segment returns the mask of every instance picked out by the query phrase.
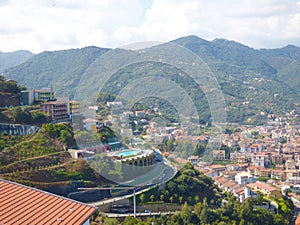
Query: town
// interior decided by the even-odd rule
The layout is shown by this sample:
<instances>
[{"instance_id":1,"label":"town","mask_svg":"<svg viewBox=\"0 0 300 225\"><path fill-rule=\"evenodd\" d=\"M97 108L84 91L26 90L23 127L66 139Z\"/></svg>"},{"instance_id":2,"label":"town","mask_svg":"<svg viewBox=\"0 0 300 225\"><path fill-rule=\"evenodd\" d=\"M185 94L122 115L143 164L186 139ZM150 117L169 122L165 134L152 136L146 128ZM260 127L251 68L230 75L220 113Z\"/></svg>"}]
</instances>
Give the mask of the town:
<instances>
[{"instance_id":1,"label":"town","mask_svg":"<svg viewBox=\"0 0 300 225\"><path fill-rule=\"evenodd\" d=\"M290 124L291 120L300 117L294 111L278 117L274 114L260 113L268 118L268 124L259 126L231 124L223 129L221 149L212 149L209 153L214 161L209 163L202 159L204 152L200 155L196 150L189 158L174 157L178 163L189 162L202 173L211 178L219 188L234 195L242 202L248 197L253 196L257 197L257 193L274 196L278 199L284 195L290 196L296 206L300 206L300 153L298 149L300 145L300 126L296 124ZM144 110L126 111L120 111L123 105L122 101L114 102L107 101L105 105L111 112L105 119L99 115L95 118L86 118L82 120L84 130L96 133L104 126L113 127L117 124L121 131L123 140L113 139L113 143L106 141L106 147L100 143L86 146L82 149L76 150L76 154L70 149L71 157L90 157L99 150L116 151L127 149L123 146L148 149L152 144L156 144L155 148L159 148L159 144L171 141L175 143L181 140L189 140L201 146L206 146L210 138L210 134L204 125L202 135L189 135L188 130L180 127L179 123L173 123L173 126L159 123L159 121L153 120L153 116L161 114L160 109L156 108ZM50 88L38 90L25 90L21 91L20 105L31 105L37 102L40 103L40 111L49 116L52 122L60 122L71 121L73 116L80 115L83 110L81 104L76 101L57 100L53 90ZM88 106L87 110L98 112L104 106ZM162 155L166 157L172 157L172 151L168 151L162 147ZM6 82L16 83L10 80Z\"/></svg>"}]
</instances>

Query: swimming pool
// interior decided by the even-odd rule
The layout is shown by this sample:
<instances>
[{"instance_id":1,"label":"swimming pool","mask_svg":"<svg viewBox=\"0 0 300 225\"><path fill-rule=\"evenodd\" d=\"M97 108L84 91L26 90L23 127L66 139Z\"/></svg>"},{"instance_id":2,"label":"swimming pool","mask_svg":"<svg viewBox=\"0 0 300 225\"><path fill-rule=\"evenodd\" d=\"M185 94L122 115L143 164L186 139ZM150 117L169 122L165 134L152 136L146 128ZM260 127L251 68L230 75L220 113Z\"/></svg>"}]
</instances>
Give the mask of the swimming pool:
<instances>
[{"instance_id":1,"label":"swimming pool","mask_svg":"<svg viewBox=\"0 0 300 225\"><path fill-rule=\"evenodd\" d=\"M115 156L117 156L122 157L120 156L124 157L127 157L136 155L141 152L139 151L141 150L137 150L134 149L130 150L126 150L115 154Z\"/></svg>"}]
</instances>

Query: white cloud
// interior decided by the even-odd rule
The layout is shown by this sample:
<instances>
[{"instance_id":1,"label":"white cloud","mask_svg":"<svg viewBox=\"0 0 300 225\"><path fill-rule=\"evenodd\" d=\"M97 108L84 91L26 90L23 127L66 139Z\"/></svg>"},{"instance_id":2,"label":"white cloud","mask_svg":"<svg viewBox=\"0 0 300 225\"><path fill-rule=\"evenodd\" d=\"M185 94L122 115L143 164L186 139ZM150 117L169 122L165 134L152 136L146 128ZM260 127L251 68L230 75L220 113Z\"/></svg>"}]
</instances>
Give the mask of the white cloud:
<instances>
[{"instance_id":1,"label":"white cloud","mask_svg":"<svg viewBox=\"0 0 300 225\"><path fill-rule=\"evenodd\" d=\"M236 1L224 0L207 1L203 0L154 0L150 8L144 9L146 1L130 0L92 0L84 1L62 0L58 1L52 0L14 0L10 1L1 1L0 8L0 51L11 51L19 49L26 49L36 52L47 50L65 49L93 45L105 47L116 47L138 41L168 41L183 36L194 34L206 39L225 38L233 40L258 48L268 48L281 47L291 43L300 46L300 3L294 0L265 0L261 1L245 0Z\"/></svg>"}]
</instances>

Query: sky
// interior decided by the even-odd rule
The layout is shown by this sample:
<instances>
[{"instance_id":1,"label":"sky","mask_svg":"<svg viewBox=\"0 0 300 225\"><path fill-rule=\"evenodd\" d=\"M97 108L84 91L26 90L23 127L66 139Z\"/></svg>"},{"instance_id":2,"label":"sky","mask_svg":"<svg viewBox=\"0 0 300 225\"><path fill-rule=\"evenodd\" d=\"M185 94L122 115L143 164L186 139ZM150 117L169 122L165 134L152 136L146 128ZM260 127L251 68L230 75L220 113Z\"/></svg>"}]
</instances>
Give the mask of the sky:
<instances>
[{"instance_id":1,"label":"sky","mask_svg":"<svg viewBox=\"0 0 300 225\"><path fill-rule=\"evenodd\" d=\"M186 0L51 0L0 0L0 52L9 52L22 49L37 53L47 50L49 51L92 46L115 48L137 42L150 41L166 42L183 36L194 35L210 41L219 38L223 38L236 41L254 48L280 48L290 44L300 46L300 0Z\"/></svg>"}]
</instances>

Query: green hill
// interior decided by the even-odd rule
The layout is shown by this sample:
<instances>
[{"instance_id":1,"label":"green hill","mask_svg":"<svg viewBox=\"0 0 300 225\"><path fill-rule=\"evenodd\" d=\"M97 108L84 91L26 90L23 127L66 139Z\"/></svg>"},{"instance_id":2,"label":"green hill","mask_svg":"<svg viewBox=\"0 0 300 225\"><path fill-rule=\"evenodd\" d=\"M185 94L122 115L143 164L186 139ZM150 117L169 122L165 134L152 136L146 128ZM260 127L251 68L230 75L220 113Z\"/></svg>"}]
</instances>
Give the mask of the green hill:
<instances>
[{"instance_id":1,"label":"green hill","mask_svg":"<svg viewBox=\"0 0 300 225\"><path fill-rule=\"evenodd\" d=\"M4 70L18 65L23 63L34 55L34 54L28 51L24 50L18 50L20 51L10 52L0 52L0 72L4 71Z\"/></svg>"},{"instance_id":2,"label":"green hill","mask_svg":"<svg viewBox=\"0 0 300 225\"><path fill-rule=\"evenodd\" d=\"M255 49L236 42L223 39L208 41L195 36L188 36L177 39L172 42L188 49L198 56L207 64L218 80L225 98L226 104L227 121L234 122L263 123L266 118L261 116L261 112L283 115L293 110L300 112L299 104L300 96L298 92L300 85L300 47L289 45L283 48L275 49ZM4 71L4 75L9 79L15 79L21 85L25 85L30 89L48 87L52 86L57 96L73 96L79 82L91 64L96 62L97 57L110 50L96 47L87 47L85 48L41 53L32 57L22 64ZM146 71L144 75L152 75L158 72L159 76L164 75L170 76L172 80L191 93L193 101L195 101L202 121L210 121L210 114L205 96L201 90L195 91L192 83L187 79L182 79L174 69L165 71L162 65L157 64L151 71ZM141 68L146 64L137 64L127 66L116 72L107 84L106 90L114 94L118 93L120 88L136 79L141 76ZM97 82L101 82L95 69L88 77L92 83L81 88L88 90L93 85L99 86ZM123 50L127 55L129 51Z\"/></svg>"},{"instance_id":3,"label":"green hill","mask_svg":"<svg viewBox=\"0 0 300 225\"><path fill-rule=\"evenodd\" d=\"M20 84L25 86L29 89L38 89L52 86L57 96L72 96L77 85L81 77L90 64L98 57L102 54L107 51L107 49L95 47L88 47L81 49L75 49L56 51L51 52L47 51L35 55L22 64L4 71L4 73L7 79L14 79Z\"/></svg>"},{"instance_id":4,"label":"green hill","mask_svg":"<svg viewBox=\"0 0 300 225\"><path fill-rule=\"evenodd\" d=\"M82 183L81 186L86 186L88 187L110 183L91 169L85 160L76 160L72 158L65 148L66 144L71 145L74 141L72 137L73 133L67 124L49 124L43 125L42 129L37 133L29 136L13 136L2 133L0 135L0 176L1 178L36 187L41 189L48 190L52 192L67 196L71 191L73 192L77 189L69 187L72 182L78 182Z\"/></svg>"}]
</instances>

